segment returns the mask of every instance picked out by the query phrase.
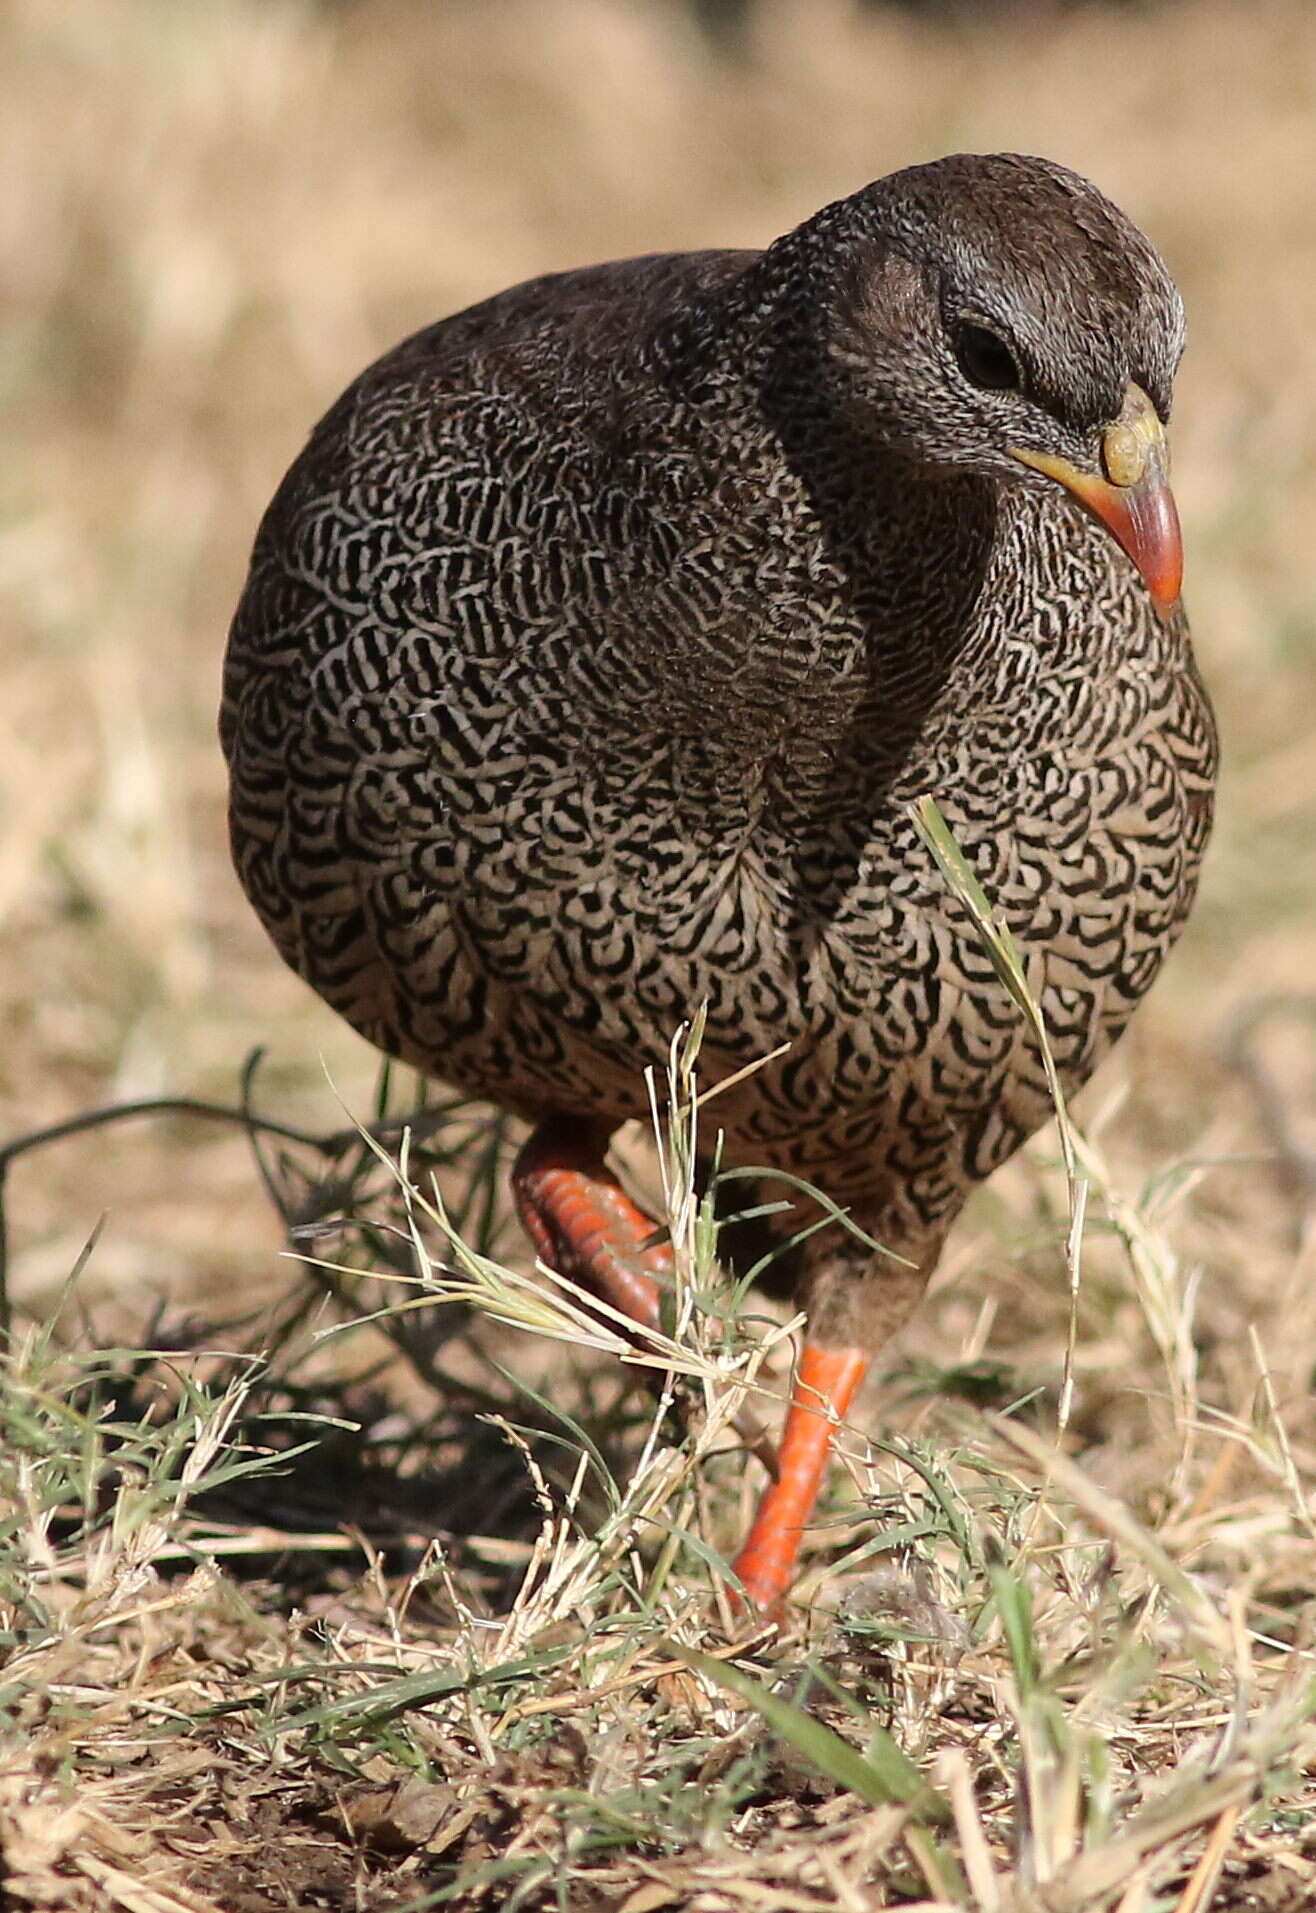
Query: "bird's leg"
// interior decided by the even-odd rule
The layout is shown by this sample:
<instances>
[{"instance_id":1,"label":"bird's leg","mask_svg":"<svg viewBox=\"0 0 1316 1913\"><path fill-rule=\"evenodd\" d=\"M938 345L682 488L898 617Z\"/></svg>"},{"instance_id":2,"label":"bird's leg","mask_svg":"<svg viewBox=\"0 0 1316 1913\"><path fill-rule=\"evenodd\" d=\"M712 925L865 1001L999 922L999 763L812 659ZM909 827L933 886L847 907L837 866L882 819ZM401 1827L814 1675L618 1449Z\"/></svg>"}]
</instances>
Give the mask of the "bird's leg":
<instances>
[{"instance_id":1,"label":"bird's leg","mask_svg":"<svg viewBox=\"0 0 1316 1913\"><path fill-rule=\"evenodd\" d=\"M830 1347L807 1341L799 1361L778 1456L778 1476L764 1492L749 1535L733 1565L751 1605L769 1609L785 1592L790 1583L803 1531L813 1510L827 1466L836 1426L844 1418L870 1363L870 1352L856 1347Z\"/></svg>"},{"instance_id":2,"label":"bird's leg","mask_svg":"<svg viewBox=\"0 0 1316 1913\"><path fill-rule=\"evenodd\" d=\"M560 1272L577 1280L632 1320L656 1329L660 1326L662 1289L672 1278L674 1259L669 1242L652 1242L657 1225L632 1202L604 1161L609 1129L580 1119L553 1117L540 1124L520 1151L512 1172L512 1188L520 1217L542 1259Z\"/></svg>"},{"instance_id":3,"label":"bird's leg","mask_svg":"<svg viewBox=\"0 0 1316 1913\"><path fill-rule=\"evenodd\" d=\"M779 1450L779 1476L763 1494L748 1538L734 1565L751 1606L770 1609L788 1590L801 1541L825 1474L836 1429L847 1413L874 1355L903 1324L921 1297L938 1255L946 1225L930 1227L899 1208L899 1194L879 1189L865 1204L854 1204L850 1213L862 1234L814 1234L810 1243L815 1259L806 1271L801 1293L807 1325ZM871 1253L874 1241L899 1242L898 1252Z\"/></svg>"},{"instance_id":4,"label":"bird's leg","mask_svg":"<svg viewBox=\"0 0 1316 1913\"><path fill-rule=\"evenodd\" d=\"M578 1281L630 1319L657 1330L661 1325L661 1299L674 1274L674 1257L670 1242L653 1241L658 1226L629 1199L605 1161L609 1128L576 1118L553 1117L540 1124L518 1154L511 1180L519 1215L540 1257L552 1267ZM775 1480L778 1465L775 1447L755 1417L743 1407L732 1420L738 1434Z\"/></svg>"}]
</instances>

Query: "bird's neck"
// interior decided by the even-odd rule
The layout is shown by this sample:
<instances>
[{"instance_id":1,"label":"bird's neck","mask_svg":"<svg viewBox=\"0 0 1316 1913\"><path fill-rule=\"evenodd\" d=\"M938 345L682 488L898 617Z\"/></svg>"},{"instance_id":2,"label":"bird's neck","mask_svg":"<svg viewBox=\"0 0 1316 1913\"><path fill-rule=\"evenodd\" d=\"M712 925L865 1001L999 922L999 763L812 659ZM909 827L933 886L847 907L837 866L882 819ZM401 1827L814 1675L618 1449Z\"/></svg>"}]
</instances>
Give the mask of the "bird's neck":
<instances>
[{"instance_id":1,"label":"bird's neck","mask_svg":"<svg viewBox=\"0 0 1316 1913\"><path fill-rule=\"evenodd\" d=\"M998 519L998 488L989 478L929 472L837 414L817 320L820 266L802 270L797 234L753 259L743 272L704 293L671 318L655 345L666 392L677 400L692 457L704 470L721 519L740 528L747 572L719 578L729 615L709 620L710 643L668 663L669 682L683 669L702 686L709 733L698 746L744 765L768 755L819 775L854 752L856 729L879 731L893 760L914 747L929 718L971 689L983 668L979 600L991 564ZM698 709L685 720L700 730Z\"/></svg>"}]
</instances>

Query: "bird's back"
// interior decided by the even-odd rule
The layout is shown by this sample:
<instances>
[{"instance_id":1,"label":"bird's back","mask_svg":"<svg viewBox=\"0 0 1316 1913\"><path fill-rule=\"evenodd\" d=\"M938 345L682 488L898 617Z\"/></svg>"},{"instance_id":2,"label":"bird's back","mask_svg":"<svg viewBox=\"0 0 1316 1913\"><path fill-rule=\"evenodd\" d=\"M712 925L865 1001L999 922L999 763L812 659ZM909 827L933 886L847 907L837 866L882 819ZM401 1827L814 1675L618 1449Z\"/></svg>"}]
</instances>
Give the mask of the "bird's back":
<instances>
[{"instance_id":1,"label":"bird's back","mask_svg":"<svg viewBox=\"0 0 1316 1913\"><path fill-rule=\"evenodd\" d=\"M366 370L320 422L265 512L228 645L220 732L231 771L231 835L241 879L284 957L374 1041L460 1075L453 1037L490 1032L489 987L534 963L547 891L580 892L597 860L598 842L645 768L644 710L666 704L672 727L707 723L682 684L665 685L654 654L668 613L658 608L648 647L627 621L672 588L672 567L716 477L673 424L662 377L645 363L645 342L740 274L756 254L718 253L650 256L533 280L415 334Z\"/></svg>"}]
</instances>

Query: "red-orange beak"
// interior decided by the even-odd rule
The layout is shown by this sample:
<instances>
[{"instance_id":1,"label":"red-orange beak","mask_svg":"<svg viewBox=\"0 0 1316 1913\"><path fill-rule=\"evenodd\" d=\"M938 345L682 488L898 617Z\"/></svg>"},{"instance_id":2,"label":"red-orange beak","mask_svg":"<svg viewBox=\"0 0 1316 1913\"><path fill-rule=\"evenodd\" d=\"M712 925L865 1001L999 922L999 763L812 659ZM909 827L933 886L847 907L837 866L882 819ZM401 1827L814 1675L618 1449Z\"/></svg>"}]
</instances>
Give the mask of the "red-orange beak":
<instances>
[{"instance_id":1,"label":"red-orange beak","mask_svg":"<svg viewBox=\"0 0 1316 1913\"><path fill-rule=\"evenodd\" d=\"M1159 611L1171 610L1180 597L1183 567L1182 539L1176 505L1168 481L1168 452L1164 432L1151 401L1138 385L1129 384L1120 418L1106 428L1101 445L1105 477L1085 473L1063 458L1013 447L1012 456L1059 482L1105 526L1140 572Z\"/></svg>"}]
</instances>

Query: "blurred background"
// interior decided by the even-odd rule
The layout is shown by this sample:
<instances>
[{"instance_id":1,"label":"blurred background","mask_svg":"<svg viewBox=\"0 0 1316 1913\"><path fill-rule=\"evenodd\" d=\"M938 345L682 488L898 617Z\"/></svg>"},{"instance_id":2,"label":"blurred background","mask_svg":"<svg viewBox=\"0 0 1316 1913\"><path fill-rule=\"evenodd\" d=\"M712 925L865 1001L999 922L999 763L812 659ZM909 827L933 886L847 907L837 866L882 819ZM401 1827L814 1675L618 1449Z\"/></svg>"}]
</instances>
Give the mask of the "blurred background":
<instances>
[{"instance_id":1,"label":"blurred background","mask_svg":"<svg viewBox=\"0 0 1316 1913\"><path fill-rule=\"evenodd\" d=\"M227 860L214 714L225 633L259 514L312 423L362 365L408 331L514 281L554 268L655 249L759 245L874 175L957 148L1034 150L1088 173L1154 237L1184 290L1192 329L1172 434L1196 643L1221 716L1227 767L1203 900L1181 952L1084 1105L1126 1188L1174 1196L1176 1250L1203 1273L1202 1336L1228 1352L1252 1315L1273 1329L1285 1384L1303 1391L1316 1349L1304 1226L1313 1099L1310 988L1316 920L1316 11L1307 0L1195 0L1157 5L863 5L834 0L484 0L316 5L297 0L9 0L0 11L0 655L0 1134L11 1136L112 1098L168 1093L232 1098L247 1050L269 1048L259 1094L267 1110L323 1129L370 1108L376 1059L280 965L242 900ZM82 1281L88 1299L140 1323L152 1297L271 1297L289 1280L278 1227L238 1134L177 1121L110 1130L24 1158L9 1178L13 1287L26 1309L49 1308L102 1211L108 1222ZM965 1218L913 1345L988 1347L983 1296L1013 1353L1062 1318L1031 1300L1030 1269L1058 1286L1054 1249L1037 1250L1038 1168L1010 1168ZM1119 1310L1087 1352L1092 1376L1119 1356ZM1228 1065L1241 1033L1255 1065L1250 1082Z\"/></svg>"}]
</instances>

